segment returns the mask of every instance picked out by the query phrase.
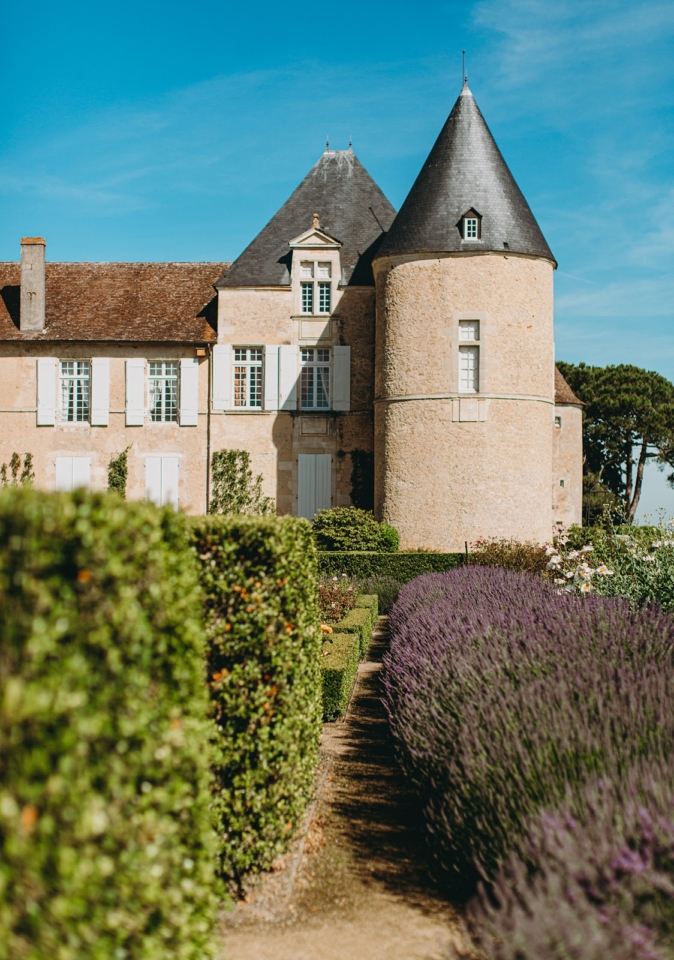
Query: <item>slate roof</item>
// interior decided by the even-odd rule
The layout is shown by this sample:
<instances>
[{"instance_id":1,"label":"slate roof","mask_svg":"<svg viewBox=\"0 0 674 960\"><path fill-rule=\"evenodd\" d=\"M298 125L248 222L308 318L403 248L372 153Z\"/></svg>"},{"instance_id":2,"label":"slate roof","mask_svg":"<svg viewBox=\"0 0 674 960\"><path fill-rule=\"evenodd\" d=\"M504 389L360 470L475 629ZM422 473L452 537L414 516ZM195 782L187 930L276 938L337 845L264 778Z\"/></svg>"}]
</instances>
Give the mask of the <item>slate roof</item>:
<instances>
[{"instance_id":1,"label":"slate roof","mask_svg":"<svg viewBox=\"0 0 674 960\"><path fill-rule=\"evenodd\" d=\"M553 255L525 199L508 168L468 87L464 86L444 126L379 251L379 256L429 252L471 252L504 251L555 260ZM463 241L459 228L461 216L472 207L481 215L481 241Z\"/></svg>"},{"instance_id":2,"label":"slate roof","mask_svg":"<svg viewBox=\"0 0 674 960\"><path fill-rule=\"evenodd\" d=\"M17 261L0 263L0 341L120 341L200 343L216 341L217 297L214 284L228 267L227 263L70 263L47 262L46 267L46 330L41 333L21 333L19 329L20 265Z\"/></svg>"},{"instance_id":3,"label":"slate roof","mask_svg":"<svg viewBox=\"0 0 674 960\"><path fill-rule=\"evenodd\" d=\"M576 396L558 368L555 365L555 404L562 404L584 406L583 402Z\"/></svg>"},{"instance_id":4,"label":"slate roof","mask_svg":"<svg viewBox=\"0 0 674 960\"><path fill-rule=\"evenodd\" d=\"M381 241L384 231L389 228L395 216L395 210L377 185L351 150L343 151L326 151L286 202L232 265L225 276L218 282L218 286L281 286L290 284L291 253L288 243L311 227L313 213L319 213L321 229L341 242L342 284L371 286L374 282L371 267L373 256Z\"/></svg>"}]
</instances>

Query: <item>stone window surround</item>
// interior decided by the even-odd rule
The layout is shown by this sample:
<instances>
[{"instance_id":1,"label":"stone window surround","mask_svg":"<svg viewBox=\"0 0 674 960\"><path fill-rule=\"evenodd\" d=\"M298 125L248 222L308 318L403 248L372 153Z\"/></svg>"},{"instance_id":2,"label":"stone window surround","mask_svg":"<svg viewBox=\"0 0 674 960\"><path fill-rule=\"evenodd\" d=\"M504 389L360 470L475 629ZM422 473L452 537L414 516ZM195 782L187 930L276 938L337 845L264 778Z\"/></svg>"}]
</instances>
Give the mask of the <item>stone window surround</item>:
<instances>
[{"instance_id":1,"label":"stone window surround","mask_svg":"<svg viewBox=\"0 0 674 960\"><path fill-rule=\"evenodd\" d=\"M480 310L471 312L457 312L452 317L451 323L443 332L449 339L449 375L448 392L469 397L477 397L489 392L489 355L488 348L489 326L489 314ZM460 341L460 321L472 321L479 321L479 341L474 342L479 348L479 358L478 393L462 394L459 388L459 366L460 362L459 347L470 345L469 341Z\"/></svg>"},{"instance_id":2,"label":"stone window surround","mask_svg":"<svg viewBox=\"0 0 674 960\"><path fill-rule=\"evenodd\" d=\"M340 249L333 246L323 246L316 244L309 247L299 245L293 249L291 276L292 300L292 318L302 318L306 320L312 318L326 320L331 316L336 307L338 299L337 292L341 275L341 268ZM302 283L314 283L313 313L304 313L302 307ZM318 313L319 303L319 283L330 283L330 312ZM312 279L302 277L301 263L309 261L314 263L314 275ZM318 276L317 267L319 263L330 263L330 279Z\"/></svg>"}]
</instances>

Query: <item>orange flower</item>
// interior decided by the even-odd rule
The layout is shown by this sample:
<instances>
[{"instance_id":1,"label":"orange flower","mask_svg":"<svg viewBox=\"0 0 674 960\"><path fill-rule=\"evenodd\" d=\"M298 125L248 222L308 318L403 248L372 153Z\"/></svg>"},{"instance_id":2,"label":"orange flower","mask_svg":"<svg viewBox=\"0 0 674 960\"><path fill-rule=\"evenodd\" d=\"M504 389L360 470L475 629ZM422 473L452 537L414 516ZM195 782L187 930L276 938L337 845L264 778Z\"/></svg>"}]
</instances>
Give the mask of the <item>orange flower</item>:
<instances>
[{"instance_id":1,"label":"orange flower","mask_svg":"<svg viewBox=\"0 0 674 960\"><path fill-rule=\"evenodd\" d=\"M92 572L86 569L83 569L78 572L77 577L77 581L81 583L86 583L92 580L93 576Z\"/></svg>"},{"instance_id":2,"label":"orange flower","mask_svg":"<svg viewBox=\"0 0 674 960\"><path fill-rule=\"evenodd\" d=\"M24 806L21 812L21 825L26 834L30 835L33 831L38 817L38 811L37 807L29 803L28 805Z\"/></svg>"},{"instance_id":3,"label":"orange flower","mask_svg":"<svg viewBox=\"0 0 674 960\"><path fill-rule=\"evenodd\" d=\"M320 629L322 632L327 633L333 633L333 628L325 624L321 624Z\"/></svg>"}]
</instances>

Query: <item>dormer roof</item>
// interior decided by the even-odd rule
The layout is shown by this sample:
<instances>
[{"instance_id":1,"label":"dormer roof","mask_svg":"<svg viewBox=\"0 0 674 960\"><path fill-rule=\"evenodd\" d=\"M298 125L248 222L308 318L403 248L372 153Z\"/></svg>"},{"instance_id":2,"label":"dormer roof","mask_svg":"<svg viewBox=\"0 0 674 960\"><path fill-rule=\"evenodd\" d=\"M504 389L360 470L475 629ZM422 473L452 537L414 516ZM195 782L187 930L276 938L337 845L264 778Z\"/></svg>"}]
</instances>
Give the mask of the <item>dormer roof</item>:
<instances>
[{"instance_id":1,"label":"dormer roof","mask_svg":"<svg viewBox=\"0 0 674 960\"><path fill-rule=\"evenodd\" d=\"M556 262L527 202L522 194L494 140L469 88L465 85L400 211L378 252L378 256L441 252L456 253L505 252L544 258ZM466 211L472 209L481 212L481 233L479 242L466 243L462 237L460 222Z\"/></svg>"},{"instance_id":2,"label":"dormer roof","mask_svg":"<svg viewBox=\"0 0 674 960\"><path fill-rule=\"evenodd\" d=\"M321 232L334 242L334 237L341 243L340 254L342 273L341 282L345 284L371 286L374 282L371 265L374 254L395 216L395 210L361 163L351 150L325 152L290 197L217 283L217 287L242 286L289 286L292 249L288 246L303 236L315 213L319 215Z\"/></svg>"}]
</instances>

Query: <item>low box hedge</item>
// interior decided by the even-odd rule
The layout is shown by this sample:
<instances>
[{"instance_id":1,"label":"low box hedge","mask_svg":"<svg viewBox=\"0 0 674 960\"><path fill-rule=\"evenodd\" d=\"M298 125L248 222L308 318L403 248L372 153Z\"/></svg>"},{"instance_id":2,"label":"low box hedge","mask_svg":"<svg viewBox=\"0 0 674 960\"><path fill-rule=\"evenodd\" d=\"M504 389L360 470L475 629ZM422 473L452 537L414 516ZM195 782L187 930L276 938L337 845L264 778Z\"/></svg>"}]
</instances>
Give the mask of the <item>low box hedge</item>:
<instances>
[{"instance_id":1,"label":"low box hedge","mask_svg":"<svg viewBox=\"0 0 674 960\"><path fill-rule=\"evenodd\" d=\"M334 626L336 631L342 633L357 633L359 640L360 658L364 657L368 650L377 616L378 599L376 595L362 595L356 599L355 607L345 613L344 617Z\"/></svg>"},{"instance_id":2,"label":"low box hedge","mask_svg":"<svg viewBox=\"0 0 674 960\"><path fill-rule=\"evenodd\" d=\"M321 637L318 620L316 551L309 522L289 517L209 516L192 521L193 546L201 566L201 579L205 602L208 679L217 731L215 775L215 805L221 842L220 867L223 877L241 887L242 878L249 872L267 868L287 844L303 814L313 789L321 724Z\"/></svg>"},{"instance_id":3,"label":"low box hedge","mask_svg":"<svg viewBox=\"0 0 674 960\"><path fill-rule=\"evenodd\" d=\"M319 551L319 571L321 575L332 576L344 574L353 578L363 579L379 575L390 577L401 583L405 583L424 573L445 572L461 565L466 560L463 553L425 553L421 552L399 553L390 553L330 551Z\"/></svg>"},{"instance_id":4,"label":"low box hedge","mask_svg":"<svg viewBox=\"0 0 674 960\"><path fill-rule=\"evenodd\" d=\"M187 545L184 520L175 512L105 494L44 494L25 488L0 492L0 617L2 624L0 675L0 954L1 960L108 960L112 958L198 960L216 955L215 842L210 816L208 699L204 684L200 598L194 561Z\"/></svg>"},{"instance_id":5,"label":"low box hedge","mask_svg":"<svg viewBox=\"0 0 674 960\"><path fill-rule=\"evenodd\" d=\"M323 709L323 718L327 721L335 720L345 713L355 682L360 656L359 636L355 633L342 633L334 632L324 644L321 662Z\"/></svg>"}]
</instances>

